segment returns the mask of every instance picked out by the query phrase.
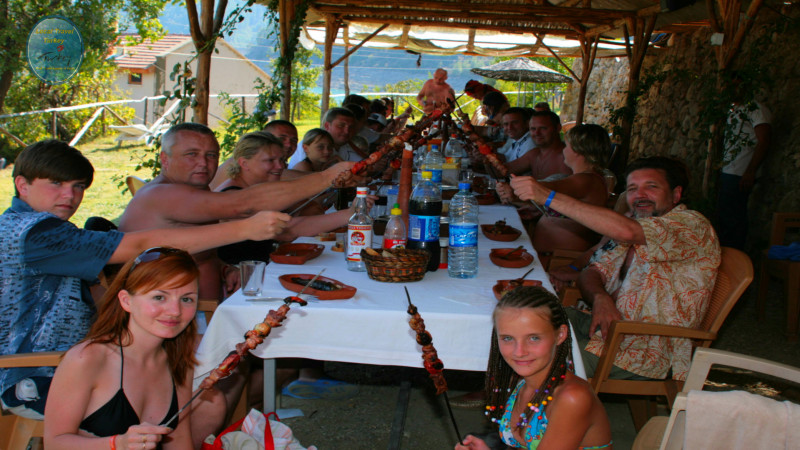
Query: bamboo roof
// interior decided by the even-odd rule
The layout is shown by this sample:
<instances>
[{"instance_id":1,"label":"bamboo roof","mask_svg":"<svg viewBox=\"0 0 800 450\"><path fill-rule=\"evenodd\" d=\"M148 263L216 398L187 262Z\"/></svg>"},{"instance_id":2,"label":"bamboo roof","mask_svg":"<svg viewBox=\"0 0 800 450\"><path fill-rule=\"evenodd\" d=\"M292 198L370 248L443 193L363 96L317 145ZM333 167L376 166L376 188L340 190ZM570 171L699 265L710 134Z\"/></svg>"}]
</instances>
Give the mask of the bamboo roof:
<instances>
[{"instance_id":1,"label":"bamboo roof","mask_svg":"<svg viewBox=\"0 0 800 450\"><path fill-rule=\"evenodd\" d=\"M301 39L319 44L324 43L326 18L331 18L341 25L347 25L347 36L340 26L335 45L355 45L371 35L379 26L388 25L364 45L371 47L411 50L422 53L447 54L459 53L490 56L552 56L551 50L562 56L580 56L579 40L588 36L600 36L598 56L613 56L625 54L623 26L637 19L657 14L656 33L690 31L709 24L704 0L669 12L666 2L688 4L686 0L519 0L400 0L379 2L372 0L310 0L310 7Z\"/></svg>"}]
</instances>

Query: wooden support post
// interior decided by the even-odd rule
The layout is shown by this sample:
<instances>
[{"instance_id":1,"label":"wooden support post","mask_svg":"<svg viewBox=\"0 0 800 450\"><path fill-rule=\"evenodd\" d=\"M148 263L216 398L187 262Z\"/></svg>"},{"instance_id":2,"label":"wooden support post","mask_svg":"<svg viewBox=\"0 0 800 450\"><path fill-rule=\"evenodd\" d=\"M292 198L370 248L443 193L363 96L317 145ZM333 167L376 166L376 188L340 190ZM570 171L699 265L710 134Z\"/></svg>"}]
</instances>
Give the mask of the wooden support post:
<instances>
[{"instance_id":1,"label":"wooden support post","mask_svg":"<svg viewBox=\"0 0 800 450\"><path fill-rule=\"evenodd\" d=\"M57 112L53 111L52 122L52 131L51 129L52 138L55 139L57 138Z\"/></svg>"},{"instance_id":2,"label":"wooden support post","mask_svg":"<svg viewBox=\"0 0 800 450\"><path fill-rule=\"evenodd\" d=\"M148 117L147 119L148 113L148 109L149 99L145 97L144 104L144 105L143 125L146 127L147 127L147 123Z\"/></svg>"},{"instance_id":3,"label":"wooden support post","mask_svg":"<svg viewBox=\"0 0 800 450\"><path fill-rule=\"evenodd\" d=\"M349 79L349 57L344 60L343 72L345 96L350 96ZM343 38L345 45L345 54L349 51L350 47L349 34L349 27L346 23L343 28Z\"/></svg>"},{"instance_id":4,"label":"wooden support post","mask_svg":"<svg viewBox=\"0 0 800 450\"><path fill-rule=\"evenodd\" d=\"M332 16L326 16L326 25L324 49L323 78L323 89L321 103L321 123L330 106L330 87L332 70L331 59L332 47L338 32L339 22Z\"/></svg>"},{"instance_id":5,"label":"wooden support post","mask_svg":"<svg viewBox=\"0 0 800 450\"><path fill-rule=\"evenodd\" d=\"M240 97L242 113L245 114L246 114L246 101L244 96L243 96L241 97Z\"/></svg>"},{"instance_id":6,"label":"wooden support post","mask_svg":"<svg viewBox=\"0 0 800 450\"><path fill-rule=\"evenodd\" d=\"M599 36L588 36L584 35L580 40L582 57L582 74L580 80L580 86L577 111L575 122L580 125L583 121L585 102L589 79L593 66L596 55Z\"/></svg>"},{"instance_id":7,"label":"wooden support post","mask_svg":"<svg viewBox=\"0 0 800 450\"><path fill-rule=\"evenodd\" d=\"M289 38L291 31L291 25L295 15L295 9L292 0L279 0L279 18L281 47L281 54L284 58L290 53L289 44ZM290 120L292 87L291 82L291 62L287 70L283 73L282 82L283 91L281 101L281 119L286 120Z\"/></svg>"}]
</instances>

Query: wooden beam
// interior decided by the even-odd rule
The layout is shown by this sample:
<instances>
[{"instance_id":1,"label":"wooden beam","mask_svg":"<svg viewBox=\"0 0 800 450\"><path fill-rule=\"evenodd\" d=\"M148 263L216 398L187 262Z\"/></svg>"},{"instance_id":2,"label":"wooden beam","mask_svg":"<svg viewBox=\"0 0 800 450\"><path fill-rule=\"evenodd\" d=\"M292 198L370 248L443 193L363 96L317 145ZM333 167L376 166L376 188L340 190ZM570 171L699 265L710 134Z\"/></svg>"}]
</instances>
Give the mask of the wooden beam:
<instances>
[{"instance_id":1,"label":"wooden beam","mask_svg":"<svg viewBox=\"0 0 800 450\"><path fill-rule=\"evenodd\" d=\"M345 52L345 54L332 64L331 68L335 67L342 61L349 57L353 53L363 46L367 42L383 30L389 26L388 22L387 24L384 24L349 50Z\"/></svg>"},{"instance_id":2,"label":"wooden beam","mask_svg":"<svg viewBox=\"0 0 800 450\"><path fill-rule=\"evenodd\" d=\"M548 50L558 61L571 75L576 82L580 82L580 78L561 58L551 47L544 43L544 41L541 35L537 34L536 37L538 42Z\"/></svg>"},{"instance_id":3,"label":"wooden beam","mask_svg":"<svg viewBox=\"0 0 800 450\"><path fill-rule=\"evenodd\" d=\"M453 17L452 13L462 13L464 17L470 17L479 12L490 12L507 14L557 16L565 15L569 17L615 19L633 15L636 15L637 11L611 9L576 7L567 7L548 5L516 4L498 3L490 1L448 2L441 2L422 0L404 0L400 3L388 3L378 4L372 0L345 0L339 1L334 0L311 4L316 10L325 7L336 7L340 11L346 11L355 9L372 11L377 14L389 14L396 16L403 14L407 11L423 10L427 13L440 12L448 13Z\"/></svg>"},{"instance_id":4,"label":"wooden beam","mask_svg":"<svg viewBox=\"0 0 800 450\"><path fill-rule=\"evenodd\" d=\"M343 77L345 94L346 98L350 94L349 83L349 58L344 59L343 72ZM345 52L348 52L350 48L349 29L349 25L345 23L343 27L343 39L345 46Z\"/></svg>"},{"instance_id":5,"label":"wooden beam","mask_svg":"<svg viewBox=\"0 0 800 450\"><path fill-rule=\"evenodd\" d=\"M279 0L279 19L281 44L280 48L282 57L286 57L289 53L289 46L288 41L291 30L291 26L295 13L294 5L292 0ZM281 98L281 119L286 120L290 120L291 106L291 80L292 82L291 64L289 64L288 69L283 75L282 80L282 86L283 90Z\"/></svg>"},{"instance_id":6,"label":"wooden beam","mask_svg":"<svg viewBox=\"0 0 800 450\"><path fill-rule=\"evenodd\" d=\"M321 102L321 122L324 117L329 108L330 102L330 89L332 69L331 58L333 43L338 33L339 21L333 15L325 16L326 25L325 34L324 53L323 76L323 89Z\"/></svg>"},{"instance_id":7,"label":"wooden beam","mask_svg":"<svg viewBox=\"0 0 800 450\"><path fill-rule=\"evenodd\" d=\"M488 24L481 25L482 30L521 34L530 33L544 33L552 35L557 35L571 38L578 39L580 35L571 29L558 29L520 25L521 26L512 26ZM409 20L401 19L392 19L388 20L383 18L356 17L344 15L340 18L350 22L369 23L384 24L384 23L408 26ZM427 20L422 23L414 21L415 26L434 26L446 28L452 28L463 29L472 26L445 20Z\"/></svg>"}]
</instances>

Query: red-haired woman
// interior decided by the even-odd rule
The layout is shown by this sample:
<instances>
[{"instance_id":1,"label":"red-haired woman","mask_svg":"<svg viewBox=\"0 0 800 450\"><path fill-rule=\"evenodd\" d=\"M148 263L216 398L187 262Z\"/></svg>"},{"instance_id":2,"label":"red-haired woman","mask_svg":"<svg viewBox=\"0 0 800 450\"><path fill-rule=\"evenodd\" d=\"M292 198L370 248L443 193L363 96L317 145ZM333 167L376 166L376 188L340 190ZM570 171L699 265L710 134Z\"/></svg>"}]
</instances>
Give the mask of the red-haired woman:
<instances>
[{"instance_id":1,"label":"red-haired woman","mask_svg":"<svg viewBox=\"0 0 800 450\"><path fill-rule=\"evenodd\" d=\"M182 250L170 248L152 248L125 264L105 295L98 317L85 339L66 353L54 376L45 410L45 447L49 449L152 449L158 446L165 449L181 449L192 448L188 410L179 419L166 423L191 396L191 383L194 365L193 346L196 331L194 320L198 296L198 269L190 255Z\"/></svg>"}]
</instances>

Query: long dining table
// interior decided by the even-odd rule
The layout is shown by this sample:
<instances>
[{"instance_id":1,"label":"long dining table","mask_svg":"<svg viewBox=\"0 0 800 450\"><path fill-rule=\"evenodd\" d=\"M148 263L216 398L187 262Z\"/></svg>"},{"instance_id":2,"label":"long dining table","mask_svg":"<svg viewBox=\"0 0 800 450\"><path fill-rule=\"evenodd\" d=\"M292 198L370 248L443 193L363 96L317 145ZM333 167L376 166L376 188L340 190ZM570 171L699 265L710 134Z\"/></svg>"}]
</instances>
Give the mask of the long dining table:
<instances>
[{"instance_id":1,"label":"long dining table","mask_svg":"<svg viewBox=\"0 0 800 450\"><path fill-rule=\"evenodd\" d=\"M244 297L240 289L218 306L196 352L199 364L195 369L195 387L234 349L236 343L243 341L243 334L262 320L270 309L278 309L284 296L295 295L281 286L278 277L285 274L316 274L325 268L324 276L357 288L354 297L344 300L309 300L307 307L293 304L282 326L274 329L252 354L265 360L264 411L274 410L275 400L274 377L274 359L287 357L366 364L422 367L421 350L408 323L406 295L403 288L407 287L412 301L418 308L446 370L484 371L487 365L492 327L491 315L496 302L492 289L497 280L518 278L532 268L526 279L539 280L547 290L553 289L514 207L490 204L479 208L479 224L492 224L501 219L523 233L513 242L490 241L479 231L478 245L479 263L478 276L470 279L449 278L446 269L426 273L421 282L389 283L371 280L366 272L348 272L343 254L331 250L334 242L320 242L315 237L301 238L296 242L324 244L325 248L321 255L301 265L268 263L262 293L257 299ZM520 268L501 268L490 261L490 249L514 247L522 245L535 257L530 265ZM586 377L581 358L575 357L576 374ZM573 333L573 355L580 355Z\"/></svg>"}]
</instances>

